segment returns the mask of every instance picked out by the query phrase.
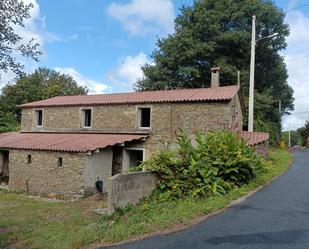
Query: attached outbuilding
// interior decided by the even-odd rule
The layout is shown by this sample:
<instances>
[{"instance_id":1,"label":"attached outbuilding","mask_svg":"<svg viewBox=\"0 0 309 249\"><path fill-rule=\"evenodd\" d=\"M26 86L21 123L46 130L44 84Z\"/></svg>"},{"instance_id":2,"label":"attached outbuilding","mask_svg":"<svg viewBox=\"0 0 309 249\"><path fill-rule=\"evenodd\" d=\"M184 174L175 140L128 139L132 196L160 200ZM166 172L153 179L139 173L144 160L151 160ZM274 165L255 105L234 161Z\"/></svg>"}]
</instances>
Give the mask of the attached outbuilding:
<instances>
[{"instance_id":1,"label":"attached outbuilding","mask_svg":"<svg viewBox=\"0 0 309 249\"><path fill-rule=\"evenodd\" d=\"M37 195L46 195L53 194L60 198L70 199L74 199L89 195L97 191L95 185L97 180L103 181L103 192L108 192L110 177L114 174L119 173L126 169L144 158L137 153L129 153L135 150L129 146L143 143L148 135L138 134L85 134L53 133L6 133L0 135L0 158L1 172L5 176L10 188L15 190ZM124 154L127 160L122 160Z\"/></svg>"}]
</instances>

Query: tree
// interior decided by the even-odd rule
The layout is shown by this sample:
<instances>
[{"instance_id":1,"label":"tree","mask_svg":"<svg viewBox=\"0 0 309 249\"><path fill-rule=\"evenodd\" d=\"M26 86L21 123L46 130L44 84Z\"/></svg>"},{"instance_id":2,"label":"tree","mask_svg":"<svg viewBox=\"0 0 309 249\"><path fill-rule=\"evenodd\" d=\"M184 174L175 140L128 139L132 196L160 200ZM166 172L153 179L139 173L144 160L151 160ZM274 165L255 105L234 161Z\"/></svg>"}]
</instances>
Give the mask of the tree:
<instances>
[{"instance_id":1,"label":"tree","mask_svg":"<svg viewBox=\"0 0 309 249\"><path fill-rule=\"evenodd\" d=\"M302 146L303 144L303 140L301 135L299 131L300 130L292 130L294 131L290 131L291 145L291 147L295 145L299 145ZM289 131L283 131L282 134L282 139L285 143L287 146L289 143Z\"/></svg>"},{"instance_id":2,"label":"tree","mask_svg":"<svg viewBox=\"0 0 309 249\"><path fill-rule=\"evenodd\" d=\"M302 144L305 146L309 146L309 121L307 121L304 126L300 128L297 130L300 134L302 139Z\"/></svg>"},{"instance_id":3,"label":"tree","mask_svg":"<svg viewBox=\"0 0 309 249\"><path fill-rule=\"evenodd\" d=\"M21 115L20 109L16 106L26 103L58 96L75 95L80 95L87 94L88 90L84 87L78 85L76 81L71 76L57 72L57 71L44 68L38 68L34 73L20 77L14 84L9 84L4 87L0 96L0 117L0 131L15 130Z\"/></svg>"},{"instance_id":4,"label":"tree","mask_svg":"<svg viewBox=\"0 0 309 249\"><path fill-rule=\"evenodd\" d=\"M266 37L276 32L280 34L275 38L262 40L257 43L256 52L256 66L255 83L256 95L255 130L268 131L271 126L273 140L278 139L281 126L278 104L280 98L282 103L282 111L281 115L289 113L294 108L293 101L293 91L287 83L287 70L283 58L280 54L281 50L286 48L286 37L289 33L288 25L284 23L284 13L274 5L272 1L266 0L255 0L251 1L239 0L197 0L190 6L183 6L180 10L180 14L175 20L175 33L165 38L157 40L157 48L152 54L153 64L145 64L142 68L145 76L136 83L135 88L140 91L145 90L162 89L210 87L210 67L219 66L223 69L221 76L221 85L228 85L235 84L237 77L237 70L241 71L242 92L247 105L250 56L251 26L252 15L255 14L257 18L257 39Z\"/></svg>"},{"instance_id":5,"label":"tree","mask_svg":"<svg viewBox=\"0 0 309 249\"><path fill-rule=\"evenodd\" d=\"M21 56L31 58L37 61L38 57L41 53L39 50L39 45L33 38L27 41L23 40L23 37L20 36L16 30L21 27L24 28L25 26L24 21L30 17L29 10L33 7L32 3L27 5L22 2L24 1L16 0L1 0L0 3L0 78L2 73L10 70L19 75L21 75L24 67L21 63L16 60L16 56Z\"/></svg>"}]
</instances>

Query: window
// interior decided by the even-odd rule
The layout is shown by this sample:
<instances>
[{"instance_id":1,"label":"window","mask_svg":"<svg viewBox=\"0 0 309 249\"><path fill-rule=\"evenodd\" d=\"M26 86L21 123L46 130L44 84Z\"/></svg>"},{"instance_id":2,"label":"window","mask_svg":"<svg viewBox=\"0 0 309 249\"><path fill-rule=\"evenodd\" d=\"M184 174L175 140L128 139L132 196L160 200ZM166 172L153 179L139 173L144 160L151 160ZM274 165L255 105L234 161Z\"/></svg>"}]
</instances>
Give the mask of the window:
<instances>
[{"instance_id":1,"label":"window","mask_svg":"<svg viewBox=\"0 0 309 249\"><path fill-rule=\"evenodd\" d=\"M63 161L62 157L59 157L58 160L58 164L57 162L58 166L58 167L62 167L63 163Z\"/></svg>"},{"instance_id":2,"label":"window","mask_svg":"<svg viewBox=\"0 0 309 249\"><path fill-rule=\"evenodd\" d=\"M143 162L144 158L144 152L143 150L133 149L127 149L126 151L128 159L128 165L126 165L130 168L131 167L136 167L138 166Z\"/></svg>"},{"instance_id":3,"label":"window","mask_svg":"<svg viewBox=\"0 0 309 249\"><path fill-rule=\"evenodd\" d=\"M43 110L35 110L35 114L36 126L40 126L38 127L42 126L43 122Z\"/></svg>"},{"instance_id":4,"label":"window","mask_svg":"<svg viewBox=\"0 0 309 249\"><path fill-rule=\"evenodd\" d=\"M91 126L92 113L91 109L84 109L83 111L82 109L83 117L83 127L90 128L88 127L92 127Z\"/></svg>"},{"instance_id":5,"label":"window","mask_svg":"<svg viewBox=\"0 0 309 249\"><path fill-rule=\"evenodd\" d=\"M27 164L31 164L32 160L32 159L31 155L28 155L27 158Z\"/></svg>"},{"instance_id":6,"label":"window","mask_svg":"<svg viewBox=\"0 0 309 249\"><path fill-rule=\"evenodd\" d=\"M143 108L139 108L139 127L142 128L150 128L151 114L151 109L150 107L147 107Z\"/></svg>"}]
</instances>

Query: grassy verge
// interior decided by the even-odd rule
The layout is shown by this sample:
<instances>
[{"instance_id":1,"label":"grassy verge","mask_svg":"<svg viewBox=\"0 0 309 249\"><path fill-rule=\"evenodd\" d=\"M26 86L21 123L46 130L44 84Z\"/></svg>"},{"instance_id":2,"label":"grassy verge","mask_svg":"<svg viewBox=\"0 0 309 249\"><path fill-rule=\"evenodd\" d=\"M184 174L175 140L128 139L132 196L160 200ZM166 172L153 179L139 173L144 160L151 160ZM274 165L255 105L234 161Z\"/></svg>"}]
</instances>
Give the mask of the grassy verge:
<instances>
[{"instance_id":1,"label":"grassy verge","mask_svg":"<svg viewBox=\"0 0 309 249\"><path fill-rule=\"evenodd\" d=\"M79 248L87 243L94 241L96 237L92 229L86 226L97 221L100 216L93 212L93 209L102 205L102 200L99 201L93 197L76 202L50 202L17 194L2 190L0 190L0 248L51 248L56 249L75 248Z\"/></svg>"},{"instance_id":2,"label":"grassy verge","mask_svg":"<svg viewBox=\"0 0 309 249\"><path fill-rule=\"evenodd\" d=\"M67 202L53 203L35 199L20 195L4 191L0 191L0 248L5 248L9 245L13 248L40 248L53 249L78 248L94 242L107 243L112 243L130 239L154 232L175 227L191 224L192 219L215 212L227 206L234 200L265 184L273 178L286 170L290 164L292 157L290 153L284 150L271 150L271 159L275 161L275 166L270 168L270 170L258 176L249 184L233 190L228 194L224 196L214 196L210 198L198 200L189 198L184 200L164 202L159 203L154 201L150 201L135 207L130 207L122 212L118 212L113 217L102 216L100 217L93 213L93 208L98 207L98 202L90 199L86 199L76 202Z\"/></svg>"},{"instance_id":3,"label":"grassy verge","mask_svg":"<svg viewBox=\"0 0 309 249\"><path fill-rule=\"evenodd\" d=\"M122 213L116 213L112 219L108 219L102 220L101 239L101 243L110 243L128 240L141 235L146 234L176 226L177 230L177 224L182 228L187 222L189 225L191 220L199 216L203 216L217 211L226 207L234 200L247 194L251 191L265 184L278 175L287 170L292 160L292 156L287 150L270 150L270 157L274 162L274 166L269 169L268 171L261 174L248 184L231 191L226 195L222 196L218 195L205 199L198 200L189 198L184 200L172 201L161 203L151 201L142 205L126 210Z\"/></svg>"}]
</instances>

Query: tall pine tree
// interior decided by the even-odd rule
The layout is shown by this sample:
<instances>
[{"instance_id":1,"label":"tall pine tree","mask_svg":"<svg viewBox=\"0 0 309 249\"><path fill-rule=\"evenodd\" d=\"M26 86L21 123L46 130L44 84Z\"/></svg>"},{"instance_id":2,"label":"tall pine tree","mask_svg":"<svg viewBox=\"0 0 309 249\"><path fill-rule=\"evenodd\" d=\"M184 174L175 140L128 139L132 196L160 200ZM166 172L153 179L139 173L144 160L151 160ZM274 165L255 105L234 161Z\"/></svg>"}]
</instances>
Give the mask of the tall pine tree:
<instances>
[{"instance_id":1,"label":"tall pine tree","mask_svg":"<svg viewBox=\"0 0 309 249\"><path fill-rule=\"evenodd\" d=\"M236 83L238 69L241 73L242 91L246 106L248 93L250 55L251 27L252 15L256 15L257 21L256 34L257 32L257 40L275 33L280 34L272 39L263 39L257 42L256 50L255 83L256 94L255 103L255 130L271 132L273 142L278 140L281 129L281 125L278 104L280 99L282 103L282 111L281 115L286 114L294 108L293 101L293 90L287 83L287 69L280 51L284 50L287 45L285 40L289 33L289 27L284 22L284 12L268 0L195 0L192 6L183 6L175 22L175 32L166 38L157 40L157 48L152 54L153 64L147 64L142 67L145 77L139 80L135 86L136 90L142 90L210 87L210 67L219 66L223 69L221 76L221 85L232 85Z\"/></svg>"}]
</instances>

